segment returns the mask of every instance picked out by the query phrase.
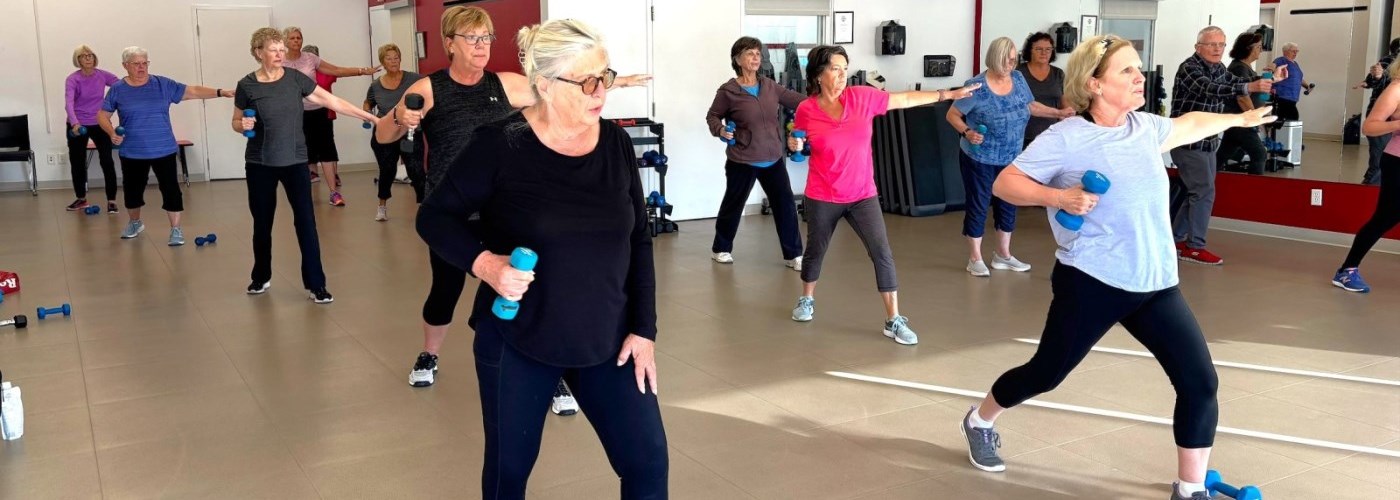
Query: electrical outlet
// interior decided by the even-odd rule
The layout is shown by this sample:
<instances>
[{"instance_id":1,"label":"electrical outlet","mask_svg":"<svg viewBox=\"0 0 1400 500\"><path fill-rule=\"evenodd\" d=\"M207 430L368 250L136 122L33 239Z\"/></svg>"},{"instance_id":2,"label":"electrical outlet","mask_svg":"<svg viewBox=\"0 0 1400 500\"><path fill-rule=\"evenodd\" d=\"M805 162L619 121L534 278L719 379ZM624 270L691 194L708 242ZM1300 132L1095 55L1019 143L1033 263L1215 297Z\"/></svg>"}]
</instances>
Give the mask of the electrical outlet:
<instances>
[{"instance_id":1,"label":"electrical outlet","mask_svg":"<svg viewBox=\"0 0 1400 500\"><path fill-rule=\"evenodd\" d=\"M58 155L55 153L47 153L47 165L56 165L58 162Z\"/></svg>"},{"instance_id":2,"label":"electrical outlet","mask_svg":"<svg viewBox=\"0 0 1400 500\"><path fill-rule=\"evenodd\" d=\"M1322 189L1311 189L1311 206L1321 206L1323 202L1322 201Z\"/></svg>"}]
</instances>

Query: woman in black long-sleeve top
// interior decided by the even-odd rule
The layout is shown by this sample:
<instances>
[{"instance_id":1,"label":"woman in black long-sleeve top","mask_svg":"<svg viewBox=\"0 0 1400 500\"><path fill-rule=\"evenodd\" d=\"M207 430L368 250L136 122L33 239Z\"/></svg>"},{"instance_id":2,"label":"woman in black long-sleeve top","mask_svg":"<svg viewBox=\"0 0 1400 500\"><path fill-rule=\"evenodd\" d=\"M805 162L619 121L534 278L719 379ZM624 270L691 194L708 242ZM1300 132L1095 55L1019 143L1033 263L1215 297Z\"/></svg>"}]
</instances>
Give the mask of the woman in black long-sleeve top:
<instances>
[{"instance_id":1,"label":"woman in black long-sleeve top","mask_svg":"<svg viewBox=\"0 0 1400 500\"><path fill-rule=\"evenodd\" d=\"M595 429L621 482L622 498L665 498L668 466L666 441L656 397L655 336L655 276L641 183L630 138L620 127L600 119L606 91L616 78L597 34L579 21L557 20L521 30L518 40L527 77L538 102L520 113L477 129L474 138L419 209L417 231L437 255L482 280L468 324L477 332L474 347L486 438L482 498L524 498L528 476L538 454L544 417L557 380L563 376ZM511 268L508 255L517 247L531 248L540 258L532 273ZM489 312L497 296L519 301L518 316L504 321ZM471 214L480 214L480 221L468 222Z\"/></svg>"}]
</instances>

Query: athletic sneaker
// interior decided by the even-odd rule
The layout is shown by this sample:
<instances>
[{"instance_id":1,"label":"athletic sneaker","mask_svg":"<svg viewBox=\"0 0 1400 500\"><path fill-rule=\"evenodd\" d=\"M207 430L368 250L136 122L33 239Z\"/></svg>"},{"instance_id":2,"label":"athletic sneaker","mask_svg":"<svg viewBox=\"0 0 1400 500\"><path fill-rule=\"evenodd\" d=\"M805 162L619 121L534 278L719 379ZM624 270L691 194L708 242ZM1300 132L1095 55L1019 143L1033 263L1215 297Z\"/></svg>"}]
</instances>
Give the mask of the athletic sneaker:
<instances>
[{"instance_id":1,"label":"athletic sneaker","mask_svg":"<svg viewBox=\"0 0 1400 500\"><path fill-rule=\"evenodd\" d=\"M1172 484L1172 494L1169 500L1212 500L1212 495L1207 491L1201 491L1193 492L1190 497L1181 496L1179 492L1178 483L1174 481Z\"/></svg>"},{"instance_id":2,"label":"athletic sneaker","mask_svg":"<svg viewBox=\"0 0 1400 500\"><path fill-rule=\"evenodd\" d=\"M435 381L435 373L438 369L438 356L425 352L419 353L409 377L409 382L412 387L427 387L433 385Z\"/></svg>"},{"instance_id":3,"label":"athletic sneaker","mask_svg":"<svg viewBox=\"0 0 1400 500\"><path fill-rule=\"evenodd\" d=\"M898 343L904 345L916 345L918 342L917 334L907 327L908 318L903 316L897 316L892 319L888 320L884 323L883 332L885 336L893 339Z\"/></svg>"},{"instance_id":4,"label":"athletic sneaker","mask_svg":"<svg viewBox=\"0 0 1400 500\"><path fill-rule=\"evenodd\" d=\"M1223 264L1223 259L1209 251L1203 248L1199 249L1188 248L1187 248L1179 254L1179 259L1184 261L1207 265L1219 265Z\"/></svg>"},{"instance_id":5,"label":"athletic sneaker","mask_svg":"<svg viewBox=\"0 0 1400 500\"><path fill-rule=\"evenodd\" d=\"M121 234L121 239L131 239L137 237L140 233L144 231L145 227L143 222L139 220L129 222L129 223Z\"/></svg>"},{"instance_id":6,"label":"athletic sneaker","mask_svg":"<svg viewBox=\"0 0 1400 500\"><path fill-rule=\"evenodd\" d=\"M335 187L338 188L342 187L342 182L341 177L337 174L335 177Z\"/></svg>"},{"instance_id":7,"label":"athletic sneaker","mask_svg":"<svg viewBox=\"0 0 1400 500\"><path fill-rule=\"evenodd\" d=\"M76 211L81 210L89 206L89 203L85 199L79 198L66 207L66 211Z\"/></svg>"},{"instance_id":8,"label":"athletic sneaker","mask_svg":"<svg viewBox=\"0 0 1400 500\"><path fill-rule=\"evenodd\" d=\"M732 264L734 261L731 252L719 252L712 255L712 260L718 263L727 264Z\"/></svg>"},{"instance_id":9,"label":"athletic sneaker","mask_svg":"<svg viewBox=\"0 0 1400 500\"><path fill-rule=\"evenodd\" d=\"M270 282L264 282L260 283L255 281L248 286L246 290L248 295L255 295L264 293L270 289Z\"/></svg>"},{"instance_id":10,"label":"athletic sneaker","mask_svg":"<svg viewBox=\"0 0 1400 500\"><path fill-rule=\"evenodd\" d=\"M1332 284L1347 291L1363 293L1367 293L1371 290L1369 286L1362 278L1357 267L1338 271L1332 280Z\"/></svg>"},{"instance_id":11,"label":"athletic sneaker","mask_svg":"<svg viewBox=\"0 0 1400 500\"><path fill-rule=\"evenodd\" d=\"M109 202L107 205L107 214L114 214L118 213L117 205L113 202Z\"/></svg>"},{"instance_id":12,"label":"athletic sneaker","mask_svg":"<svg viewBox=\"0 0 1400 500\"><path fill-rule=\"evenodd\" d=\"M168 243L168 246L181 246L185 244L185 240L183 234L182 229L178 227L173 227L171 231Z\"/></svg>"},{"instance_id":13,"label":"athletic sneaker","mask_svg":"<svg viewBox=\"0 0 1400 500\"><path fill-rule=\"evenodd\" d=\"M335 206L341 207L345 206L345 202L343 196L337 191L332 192L329 203L330 205Z\"/></svg>"},{"instance_id":14,"label":"athletic sneaker","mask_svg":"<svg viewBox=\"0 0 1400 500\"><path fill-rule=\"evenodd\" d=\"M814 311L814 298L809 296L803 296L798 299L797 305L792 312L792 318L794 321L807 322L812 320Z\"/></svg>"},{"instance_id":15,"label":"athletic sneaker","mask_svg":"<svg viewBox=\"0 0 1400 500\"><path fill-rule=\"evenodd\" d=\"M972 411L976 411L976 407L972 407L960 424L960 431L967 441L969 448L969 458L972 465L981 470L991 472L1003 472L1006 468L1004 462L999 456L997 450L1001 445L999 434L992 428L981 428L973 426L971 422Z\"/></svg>"},{"instance_id":16,"label":"athletic sneaker","mask_svg":"<svg viewBox=\"0 0 1400 500\"><path fill-rule=\"evenodd\" d=\"M990 277L990 271L984 262L980 260L969 260L966 270L972 275L978 277Z\"/></svg>"},{"instance_id":17,"label":"athletic sneaker","mask_svg":"<svg viewBox=\"0 0 1400 500\"><path fill-rule=\"evenodd\" d=\"M795 258L785 262L786 267L793 269L794 271L801 272L802 270L802 255Z\"/></svg>"},{"instance_id":18,"label":"athletic sneaker","mask_svg":"<svg viewBox=\"0 0 1400 500\"><path fill-rule=\"evenodd\" d=\"M320 177L314 170L310 172L310 182L315 183L320 181Z\"/></svg>"},{"instance_id":19,"label":"athletic sneaker","mask_svg":"<svg viewBox=\"0 0 1400 500\"><path fill-rule=\"evenodd\" d=\"M577 413L579 409L577 402L572 395L564 381L561 378L557 383L551 406L551 412L557 415L566 416L573 415Z\"/></svg>"},{"instance_id":20,"label":"athletic sneaker","mask_svg":"<svg viewBox=\"0 0 1400 500\"><path fill-rule=\"evenodd\" d=\"M379 206L377 209L377 213L375 217L375 221L388 221L387 210L387 206Z\"/></svg>"},{"instance_id":21,"label":"athletic sneaker","mask_svg":"<svg viewBox=\"0 0 1400 500\"><path fill-rule=\"evenodd\" d=\"M333 302L333 297L324 287L316 290L308 290L309 296L316 304L327 304Z\"/></svg>"},{"instance_id":22,"label":"athletic sneaker","mask_svg":"<svg viewBox=\"0 0 1400 500\"><path fill-rule=\"evenodd\" d=\"M1027 272L1031 270L1031 266L1018 260L1013 256L1004 258L994 253L990 268L998 270L1008 270L1018 272Z\"/></svg>"}]
</instances>

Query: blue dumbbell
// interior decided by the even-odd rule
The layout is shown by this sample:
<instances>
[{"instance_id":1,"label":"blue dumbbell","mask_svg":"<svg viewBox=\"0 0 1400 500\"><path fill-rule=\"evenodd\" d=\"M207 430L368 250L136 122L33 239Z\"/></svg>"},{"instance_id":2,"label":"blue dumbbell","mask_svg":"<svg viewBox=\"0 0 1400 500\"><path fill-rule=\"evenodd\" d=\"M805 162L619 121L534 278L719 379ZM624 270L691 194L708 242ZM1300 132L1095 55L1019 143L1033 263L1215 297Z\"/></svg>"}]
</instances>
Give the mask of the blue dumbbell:
<instances>
[{"instance_id":1,"label":"blue dumbbell","mask_svg":"<svg viewBox=\"0 0 1400 500\"><path fill-rule=\"evenodd\" d=\"M983 136L983 140L985 141L985 137L988 129L984 124L978 124L975 128L978 134ZM980 150L980 144L973 144L969 141L972 150L976 151Z\"/></svg>"},{"instance_id":2,"label":"blue dumbbell","mask_svg":"<svg viewBox=\"0 0 1400 500\"><path fill-rule=\"evenodd\" d=\"M1090 170L1085 172L1081 180L1085 192L1100 195L1104 194L1110 187L1110 183L1106 176L1096 171ZM1063 227L1072 231L1078 231L1082 226L1084 222L1083 216L1071 214L1063 210L1059 210L1055 216L1056 221Z\"/></svg>"},{"instance_id":3,"label":"blue dumbbell","mask_svg":"<svg viewBox=\"0 0 1400 500\"><path fill-rule=\"evenodd\" d=\"M538 261L538 256L530 249L523 247L517 247L512 253L510 259L510 265L517 270L529 272L533 270ZM492 312L499 318L503 320L513 320L517 315L519 308L519 302L508 300L502 296L498 296L493 303Z\"/></svg>"},{"instance_id":4,"label":"blue dumbbell","mask_svg":"<svg viewBox=\"0 0 1400 500\"><path fill-rule=\"evenodd\" d=\"M802 141L802 147L800 151L792 152L789 153L790 160L794 162L804 162L810 153L810 147L806 140L807 135L805 130L792 130L792 136Z\"/></svg>"},{"instance_id":5,"label":"blue dumbbell","mask_svg":"<svg viewBox=\"0 0 1400 500\"><path fill-rule=\"evenodd\" d=\"M256 117L256 111L253 109L244 109L243 112L244 117L251 118ZM247 138L251 138L255 137L256 133L253 129L243 131L243 135Z\"/></svg>"},{"instance_id":6,"label":"blue dumbbell","mask_svg":"<svg viewBox=\"0 0 1400 500\"><path fill-rule=\"evenodd\" d=\"M207 244L212 244L217 241L217 237L215 233L211 233L206 236L200 236L195 238L195 242L197 247L201 247Z\"/></svg>"},{"instance_id":7,"label":"blue dumbbell","mask_svg":"<svg viewBox=\"0 0 1400 500\"><path fill-rule=\"evenodd\" d=\"M124 126L117 126L115 129L115 134L118 136L124 136L126 133ZM114 144L112 149L119 149L122 147L118 144Z\"/></svg>"},{"instance_id":8,"label":"blue dumbbell","mask_svg":"<svg viewBox=\"0 0 1400 500\"><path fill-rule=\"evenodd\" d=\"M62 313L61 314L66 317L71 315L71 307L69 303L64 303L59 307L51 308L37 307L37 315L40 320L44 320L46 316Z\"/></svg>"},{"instance_id":9,"label":"blue dumbbell","mask_svg":"<svg viewBox=\"0 0 1400 500\"><path fill-rule=\"evenodd\" d=\"M732 134L736 131L736 126L734 122L731 121L726 123L725 127L725 131ZM731 146L735 144L735 139L732 137L728 139L721 137L720 140Z\"/></svg>"},{"instance_id":10,"label":"blue dumbbell","mask_svg":"<svg viewBox=\"0 0 1400 500\"><path fill-rule=\"evenodd\" d=\"M362 124L362 128L369 130L373 128L373 124L369 121L364 121Z\"/></svg>"},{"instance_id":11,"label":"blue dumbbell","mask_svg":"<svg viewBox=\"0 0 1400 500\"><path fill-rule=\"evenodd\" d=\"M94 205L89 205L83 209L83 212L88 215L92 215L97 214L101 211L101 207Z\"/></svg>"},{"instance_id":12,"label":"blue dumbbell","mask_svg":"<svg viewBox=\"0 0 1400 500\"><path fill-rule=\"evenodd\" d=\"M78 126L78 131L76 135L73 134L71 128L69 130L69 137L76 137L87 134L87 130L85 126Z\"/></svg>"},{"instance_id":13,"label":"blue dumbbell","mask_svg":"<svg viewBox=\"0 0 1400 500\"><path fill-rule=\"evenodd\" d=\"M1236 500L1262 500L1262 493L1256 486L1245 486L1241 488L1237 488L1223 482L1220 473L1214 470L1208 470L1204 484L1208 492L1212 496L1219 493Z\"/></svg>"}]
</instances>

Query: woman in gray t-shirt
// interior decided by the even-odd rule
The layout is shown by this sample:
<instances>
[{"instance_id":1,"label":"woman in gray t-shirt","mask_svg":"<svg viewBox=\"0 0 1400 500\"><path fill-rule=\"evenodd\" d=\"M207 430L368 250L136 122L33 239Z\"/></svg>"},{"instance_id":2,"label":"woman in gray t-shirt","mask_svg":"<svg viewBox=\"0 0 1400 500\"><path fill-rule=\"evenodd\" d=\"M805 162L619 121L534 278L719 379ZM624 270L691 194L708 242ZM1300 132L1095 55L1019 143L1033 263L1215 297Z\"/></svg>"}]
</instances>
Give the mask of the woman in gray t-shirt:
<instances>
[{"instance_id":1,"label":"woman in gray t-shirt","mask_svg":"<svg viewBox=\"0 0 1400 500\"><path fill-rule=\"evenodd\" d=\"M375 221L387 221L387 200L392 197L391 188L397 172L397 164L402 159L416 193L421 193L424 175L422 162L423 148L416 148L418 141L411 140L406 136L389 144L381 144L372 135L369 141L380 170L377 185L379 202ZM397 45L390 43L378 48L378 59L385 71L384 75L374 80L368 89L363 109L382 117L391 112L411 85L423 77L419 74L402 70L402 54ZM421 195L416 201L422 202Z\"/></svg>"},{"instance_id":2,"label":"woman in gray t-shirt","mask_svg":"<svg viewBox=\"0 0 1400 500\"><path fill-rule=\"evenodd\" d=\"M1029 145L1036 137L1058 121L1073 114L1064 98L1064 85L1065 75L1063 69L1050 65L1057 59L1052 38L1048 33L1038 32L1030 35L1023 45L1021 57L1022 63L1015 69L1022 74L1036 102L1061 111L1063 116L1055 117L1047 117L1031 116L1025 128L1023 147Z\"/></svg>"},{"instance_id":3,"label":"woman in gray t-shirt","mask_svg":"<svg viewBox=\"0 0 1400 500\"><path fill-rule=\"evenodd\" d=\"M1203 334L1177 285L1176 257L1168 215L1168 183L1161 153L1232 127L1249 127L1272 121L1267 108L1232 115L1193 112L1173 119L1135 111L1144 104L1144 79L1138 54L1127 41L1109 34L1087 40L1072 53L1067 68L1066 96L1079 115L1050 127L997 178L993 193L1019 206L1044 205L1051 213L1059 209L1084 218L1078 232L1062 226L1051 216L1058 261L1050 277L1054 294L1038 350L1028 362L1001 375L981 404L970 409L961 426L973 465L985 471L1004 471L1006 466L996 452L1001 440L991 424L1005 410L1056 387L1114 324L1121 324L1158 358L1178 394L1173 423L1179 466L1172 499L1204 498L1203 484L1218 417L1217 380ZM1113 186L1100 196L1086 192L1080 183L1090 169L1106 176Z\"/></svg>"}]
</instances>

